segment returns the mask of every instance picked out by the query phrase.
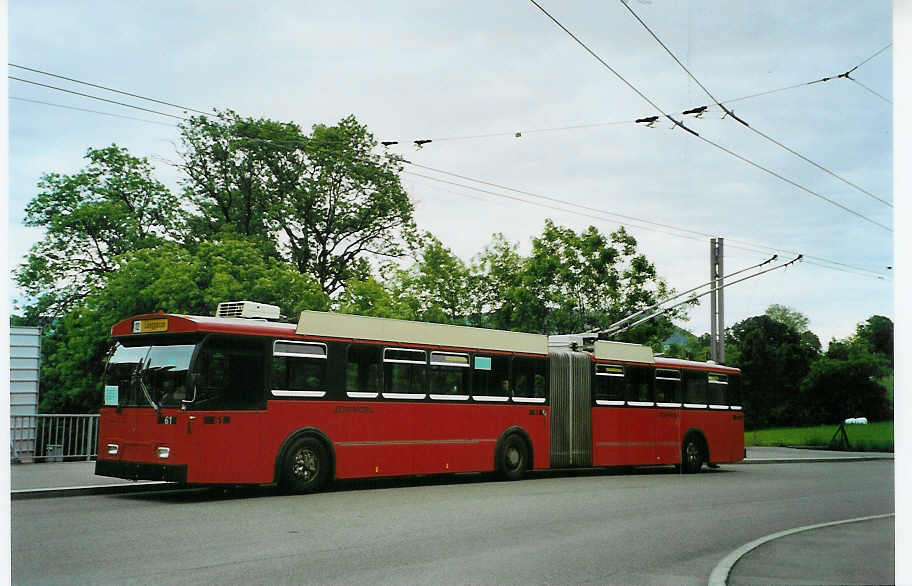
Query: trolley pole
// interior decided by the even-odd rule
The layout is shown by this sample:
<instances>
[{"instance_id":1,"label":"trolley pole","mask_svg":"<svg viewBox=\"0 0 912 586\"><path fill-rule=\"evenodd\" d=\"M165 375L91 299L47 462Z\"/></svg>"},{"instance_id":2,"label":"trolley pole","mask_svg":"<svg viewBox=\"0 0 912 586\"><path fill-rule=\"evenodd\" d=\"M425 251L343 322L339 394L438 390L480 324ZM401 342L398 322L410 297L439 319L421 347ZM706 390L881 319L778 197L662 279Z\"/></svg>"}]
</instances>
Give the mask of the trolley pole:
<instances>
[{"instance_id":1,"label":"trolley pole","mask_svg":"<svg viewBox=\"0 0 912 586\"><path fill-rule=\"evenodd\" d=\"M724 273L723 260L723 238L710 238L710 263L711 291L710 295L711 303L711 359L721 364L725 362L724 341L725 328L724 323L724 286L723 277Z\"/></svg>"}]
</instances>

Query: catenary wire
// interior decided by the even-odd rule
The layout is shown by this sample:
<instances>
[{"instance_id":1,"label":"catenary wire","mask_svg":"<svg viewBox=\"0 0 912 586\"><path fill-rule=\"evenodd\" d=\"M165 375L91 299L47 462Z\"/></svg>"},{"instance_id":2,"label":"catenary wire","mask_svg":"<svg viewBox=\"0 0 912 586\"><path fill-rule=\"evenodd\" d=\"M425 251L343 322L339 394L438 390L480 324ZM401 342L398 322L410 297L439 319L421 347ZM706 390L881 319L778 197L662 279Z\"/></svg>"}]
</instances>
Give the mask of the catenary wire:
<instances>
[{"instance_id":1,"label":"catenary wire","mask_svg":"<svg viewBox=\"0 0 912 586\"><path fill-rule=\"evenodd\" d=\"M893 103L892 101L864 84L853 78L849 78L849 80L860 86L869 92L888 103L892 105Z\"/></svg>"},{"instance_id":2,"label":"catenary wire","mask_svg":"<svg viewBox=\"0 0 912 586\"><path fill-rule=\"evenodd\" d=\"M638 89L631 84L612 68L601 58L534 0L529 1L534 5L559 27L563 30L590 54L657 110L676 124L703 141L752 166L794 186L812 195L887 231L892 232L892 228L878 222L831 199L780 175L772 170L698 134L666 114L650 99Z\"/></svg>"},{"instance_id":3,"label":"catenary wire","mask_svg":"<svg viewBox=\"0 0 912 586\"><path fill-rule=\"evenodd\" d=\"M101 101L131 108L160 115L188 122L188 118L162 112L126 103L108 99L96 96L45 84L13 76L8 76L8 78L13 80L31 84L64 92Z\"/></svg>"},{"instance_id":4,"label":"catenary wire","mask_svg":"<svg viewBox=\"0 0 912 586\"><path fill-rule=\"evenodd\" d=\"M648 103L657 111L676 125L697 136L695 132L665 112L654 102L631 83L628 81L598 55L541 6L536 0L529 0L534 5L560 28L563 30L592 56L626 85Z\"/></svg>"},{"instance_id":5,"label":"catenary wire","mask_svg":"<svg viewBox=\"0 0 912 586\"><path fill-rule=\"evenodd\" d=\"M618 0L655 40L674 60L695 83L706 93L708 97L729 115L740 122L747 128L759 136L776 145L848 185L878 201L892 208L892 204L830 170L750 125L720 103L715 97L677 57L646 23L639 16L628 3L623 0ZM862 64L870 60L873 56L862 63ZM860 65L851 70L857 69Z\"/></svg>"},{"instance_id":6,"label":"catenary wire","mask_svg":"<svg viewBox=\"0 0 912 586\"><path fill-rule=\"evenodd\" d=\"M171 127L175 127L175 125L167 122L158 121L147 119L128 116L106 112L53 103L10 95L8 99L12 100L37 104L78 111L131 120L138 121Z\"/></svg>"},{"instance_id":7,"label":"catenary wire","mask_svg":"<svg viewBox=\"0 0 912 586\"><path fill-rule=\"evenodd\" d=\"M12 79L45 87L78 95L140 110L158 114L186 121L189 119L152 110L129 104L106 99L91 95L46 85L31 81L8 76ZM629 221L634 221L661 226L674 230L683 231L705 237L712 237L709 234L665 224L661 224L633 217L591 208L592 211L626 219ZM759 245L752 243L741 242L749 246L738 246L730 245L730 247L739 249L759 254L765 252L754 248L750 248L750 246L764 248L768 250L776 250L781 251L783 250L763 245ZM46 105L63 107L76 110L82 110L93 113L115 116L120 116L115 114L106 113L72 107L53 104L36 100L30 100L23 98L15 98L25 101L29 101ZM815 258L822 262L829 263L852 268L863 271L871 272L867 269L860 267L853 267L844 263L840 263L817 257L806 255L806 258ZM291 145L299 145L300 141L266 141L262 139L252 139L262 142L280 142ZM388 159L400 162L413 163L385 155ZM504 189L512 189L487 182L481 182ZM462 177L474 181L481 181L455 174L451 175ZM135 119L158 124L165 124L149 120ZM883 280L883 276L872 272L873 276L874 275ZM434 170L438 172L447 173L445 171L428 168L430 170ZM667 234L677 236L683 235L665 232ZM562 203L567 203L560 200L553 200ZM690 237L685 238L697 240L696 238ZM729 239L730 242L735 242L735 239ZM543 131L552 130L550 129L540 129ZM642 228L649 229L643 226L636 226ZM834 268L828 266L824 268ZM589 126L587 125L577 125L580 126ZM792 253L792 251L784 251ZM534 196L537 194L531 194Z\"/></svg>"},{"instance_id":8,"label":"catenary wire","mask_svg":"<svg viewBox=\"0 0 912 586\"><path fill-rule=\"evenodd\" d=\"M559 199L541 195L454 173L408 161L400 161L407 164L431 171L500 189L534 197L608 216L612 219L621 218L653 226L657 226L680 232L684 232L701 237L687 236L682 234L647 228L659 232L674 236L700 241L704 238L716 237L714 235L667 224L663 224L644 219L617 213ZM801 253L793 250L778 248L733 238L725 237L727 247L764 255L769 251L797 255ZM805 254L805 259L813 259L821 263L828 263L836 266L825 266L834 270L841 270L836 267L869 273L873 277L884 278L881 274L864 267L835 261L821 257ZM472 187L450 182L450 184L473 189ZM607 219L599 215L598 219ZM521 197L518 201L525 201ZM579 215L588 215L576 212ZM536 202L528 202L536 205Z\"/></svg>"},{"instance_id":9,"label":"catenary wire","mask_svg":"<svg viewBox=\"0 0 912 586\"><path fill-rule=\"evenodd\" d=\"M854 71L863 65L867 63L882 53L889 48L894 44L891 42L873 54L851 69L850 71Z\"/></svg>"},{"instance_id":10,"label":"catenary wire","mask_svg":"<svg viewBox=\"0 0 912 586\"><path fill-rule=\"evenodd\" d=\"M160 100L116 89L109 87L64 76L33 68L11 63L8 63L9 66L76 83L140 99L177 108L183 110L198 113L206 116L210 116L213 114L199 110Z\"/></svg>"}]
</instances>

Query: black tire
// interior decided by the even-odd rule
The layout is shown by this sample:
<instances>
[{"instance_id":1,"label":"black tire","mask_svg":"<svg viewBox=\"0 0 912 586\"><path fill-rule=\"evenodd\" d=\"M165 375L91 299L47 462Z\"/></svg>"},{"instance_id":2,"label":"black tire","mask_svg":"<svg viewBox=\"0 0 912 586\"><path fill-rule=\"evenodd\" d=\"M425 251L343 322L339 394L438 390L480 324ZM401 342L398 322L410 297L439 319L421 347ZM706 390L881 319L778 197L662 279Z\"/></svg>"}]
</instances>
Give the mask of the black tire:
<instances>
[{"instance_id":1,"label":"black tire","mask_svg":"<svg viewBox=\"0 0 912 586\"><path fill-rule=\"evenodd\" d=\"M684 473L688 474L692 474L700 472L706 457L705 451L701 439L695 435L691 435L686 437L682 445L682 459L681 468Z\"/></svg>"},{"instance_id":2,"label":"black tire","mask_svg":"<svg viewBox=\"0 0 912 586\"><path fill-rule=\"evenodd\" d=\"M519 480L524 477L527 467L528 451L525 441L519 436L514 434L506 437L501 446L500 453L500 474L504 479L512 481Z\"/></svg>"},{"instance_id":3,"label":"black tire","mask_svg":"<svg viewBox=\"0 0 912 586\"><path fill-rule=\"evenodd\" d=\"M283 459L282 465L280 485L284 492L296 494L302 494L316 492L322 488L326 479L330 463L323 443L316 439L309 437L295 439L288 448Z\"/></svg>"}]
</instances>

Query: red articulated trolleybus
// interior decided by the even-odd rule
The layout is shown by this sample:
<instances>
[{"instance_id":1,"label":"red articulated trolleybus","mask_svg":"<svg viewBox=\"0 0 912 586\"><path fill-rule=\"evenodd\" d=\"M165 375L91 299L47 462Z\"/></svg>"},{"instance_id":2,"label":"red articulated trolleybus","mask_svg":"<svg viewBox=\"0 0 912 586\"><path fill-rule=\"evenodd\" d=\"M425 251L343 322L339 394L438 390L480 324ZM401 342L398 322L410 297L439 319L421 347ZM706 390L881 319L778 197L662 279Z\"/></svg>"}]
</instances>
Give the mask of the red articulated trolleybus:
<instances>
[{"instance_id":1,"label":"red articulated trolleybus","mask_svg":"<svg viewBox=\"0 0 912 586\"><path fill-rule=\"evenodd\" d=\"M704 464L737 462L745 455L738 369L718 365L655 357L647 346L595 340L585 352L568 336L549 337L533 334L306 311L296 325L277 322L278 308L250 302L220 303L217 317L160 314L138 315L115 324L111 333L117 343L106 365L96 475L202 484L278 484L285 490L299 493L316 491L334 479L495 471L508 479L520 479L530 470L569 467L677 465L685 472L698 472Z\"/></svg>"}]
</instances>

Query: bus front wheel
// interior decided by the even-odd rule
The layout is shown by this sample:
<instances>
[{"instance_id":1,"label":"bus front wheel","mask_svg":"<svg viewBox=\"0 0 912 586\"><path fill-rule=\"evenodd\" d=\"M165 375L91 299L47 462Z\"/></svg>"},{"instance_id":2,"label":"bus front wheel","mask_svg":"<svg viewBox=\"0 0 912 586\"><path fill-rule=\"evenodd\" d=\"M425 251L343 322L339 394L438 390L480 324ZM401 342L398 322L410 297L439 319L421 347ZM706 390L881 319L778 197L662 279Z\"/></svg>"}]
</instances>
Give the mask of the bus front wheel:
<instances>
[{"instance_id":1,"label":"bus front wheel","mask_svg":"<svg viewBox=\"0 0 912 586\"><path fill-rule=\"evenodd\" d=\"M320 441L311 437L302 437L294 441L287 450L283 463L281 484L284 491L297 494L301 494L314 492L323 487L329 465L326 449Z\"/></svg>"}]
</instances>

